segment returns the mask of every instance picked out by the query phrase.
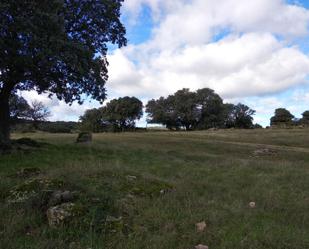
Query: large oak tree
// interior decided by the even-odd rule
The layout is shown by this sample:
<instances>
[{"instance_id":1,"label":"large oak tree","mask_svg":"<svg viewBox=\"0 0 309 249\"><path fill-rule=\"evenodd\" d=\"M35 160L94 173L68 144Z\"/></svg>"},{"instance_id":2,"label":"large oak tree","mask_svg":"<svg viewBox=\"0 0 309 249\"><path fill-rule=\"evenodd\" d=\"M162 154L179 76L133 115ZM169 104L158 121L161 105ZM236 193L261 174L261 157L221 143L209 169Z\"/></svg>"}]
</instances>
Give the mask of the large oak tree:
<instances>
[{"instance_id":1,"label":"large oak tree","mask_svg":"<svg viewBox=\"0 0 309 249\"><path fill-rule=\"evenodd\" d=\"M0 143L9 143L9 100L11 95L17 91L30 90L35 90L40 93L47 92L68 103L75 101L82 103L83 96L88 95L99 101L103 101L106 95L104 86L107 79L107 62L106 58L108 42L121 46L126 45L125 29L120 20L120 8L123 0L13 0L0 0Z\"/></svg>"}]
</instances>

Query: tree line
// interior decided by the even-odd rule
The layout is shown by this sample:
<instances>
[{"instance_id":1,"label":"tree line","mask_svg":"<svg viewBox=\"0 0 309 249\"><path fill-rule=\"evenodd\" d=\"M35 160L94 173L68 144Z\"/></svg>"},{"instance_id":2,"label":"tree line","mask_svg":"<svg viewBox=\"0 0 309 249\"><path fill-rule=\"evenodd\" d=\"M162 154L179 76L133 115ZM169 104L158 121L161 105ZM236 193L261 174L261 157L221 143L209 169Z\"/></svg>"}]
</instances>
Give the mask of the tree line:
<instances>
[{"instance_id":1,"label":"tree line","mask_svg":"<svg viewBox=\"0 0 309 249\"><path fill-rule=\"evenodd\" d=\"M188 89L182 89L171 95L157 99L153 99L148 102L145 107L147 115L147 123L164 125L168 130L201 130L213 128L242 128L246 129L260 127L259 125L253 123L253 116L256 111L241 103L236 105L224 103L221 97L211 89L207 88L203 88L193 92ZM100 108L87 110L84 115L80 117L81 125L82 129L95 132L112 131L123 131L135 129L135 121L140 119L143 115L143 103L135 97L124 97L122 98L114 99L105 106Z\"/></svg>"},{"instance_id":2,"label":"tree line","mask_svg":"<svg viewBox=\"0 0 309 249\"><path fill-rule=\"evenodd\" d=\"M292 114L291 113L291 112L284 108L279 108L275 110L275 114L270 120L270 125L273 127L277 127L282 128L294 126L309 126L309 110L303 112L302 114L302 118L298 119Z\"/></svg>"},{"instance_id":3,"label":"tree line","mask_svg":"<svg viewBox=\"0 0 309 249\"><path fill-rule=\"evenodd\" d=\"M102 107L87 110L79 119L79 123L75 122L50 122L46 120L51 114L42 102L34 101L29 104L22 96L15 94L10 98L10 122L14 129L18 131L27 132L37 130L60 133L65 132L70 132L79 130L95 132L111 132L132 131L136 130L136 121L140 119L143 115L144 109L147 114L147 123L152 124L159 124L164 126L170 130L203 130L213 128L241 128L245 129L256 128L263 128L258 124L253 124L253 116L256 111L241 103L236 104L224 103L222 98L213 90L208 88L204 88L193 92L186 88L168 96L150 100L144 107L141 100L135 97L123 97L112 100ZM309 126L309 111L305 111L300 119L296 119L294 115L284 108L277 108L273 117L270 120L271 127Z\"/></svg>"}]
</instances>

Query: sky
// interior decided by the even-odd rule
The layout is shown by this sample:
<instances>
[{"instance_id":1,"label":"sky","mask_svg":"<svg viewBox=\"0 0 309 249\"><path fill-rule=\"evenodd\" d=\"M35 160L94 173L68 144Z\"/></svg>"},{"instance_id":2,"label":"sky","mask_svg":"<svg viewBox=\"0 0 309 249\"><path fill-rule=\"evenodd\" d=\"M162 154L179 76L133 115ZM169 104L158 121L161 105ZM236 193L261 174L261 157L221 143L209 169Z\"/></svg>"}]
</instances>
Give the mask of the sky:
<instances>
[{"instance_id":1,"label":"sky","mask_svg":"<svg viewBox=\"0 0 309 249\"><path fill-rule=\"evenodd\" d=\"M288 109L297 117L301 117L301 113L309 109L309 0L200 0L125 0L122 9L122 20L127 30L128 46L119 49L111 46L108 54L109 68L109 79L106 85L108 100L124 96L136 96L146 104L148 100L171 94L182 88L189 88L193 91L198 89L207 87L213 89L223 98L226 103L245 103L257 112L253 120L265 126L269 125L269 120L276 108L283 107ZM89 99L81 106L76 103L70 106L54 98L50 99L45 95L39 95L32 91L21 93L28 101L37 100L42 101L52 112L51 120L76 120L87 109L101 106L97 102ZM141 126L146 126L145 117L137 124Z\"/></svg>"}]
</instances>

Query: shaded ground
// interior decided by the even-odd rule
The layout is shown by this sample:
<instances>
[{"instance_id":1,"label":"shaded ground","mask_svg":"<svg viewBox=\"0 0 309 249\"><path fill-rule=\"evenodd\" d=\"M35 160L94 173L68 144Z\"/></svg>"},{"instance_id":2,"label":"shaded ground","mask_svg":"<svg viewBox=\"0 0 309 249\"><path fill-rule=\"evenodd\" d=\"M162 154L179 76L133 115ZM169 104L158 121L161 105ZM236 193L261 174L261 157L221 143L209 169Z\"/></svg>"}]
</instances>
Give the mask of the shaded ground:
<instances>
[{"instance_id":1,"label":"shaded ground","mask_svg":"<svg viewBox=\"0 0 309 249\"><path fill-rule=\"evenodd\" d=\"M166 132L111 134L95 134L91 144L75 144L76 135L66 134L60 135L43 133L14 135L15 138L28 136L46 144L34 150L18 151L10 155L0 156L0 248L107 248L188 249L202 243L212 248L228 249L233 248L260 249L300 249L309 248L309 130L255 130L243 131L235 130L209 132L172 133ZM49 226L46 214L50 202L46 201L42 204L44 197L19 203L9 203L13 192L28 181L38 180L61 181L62 185L52 190L77 192L74 202L80 209L77 215L55 228ZM195 223L206 221L207 226L204 232L196 232ZM24 168L39 168L40 171L29 174L22 174ZM249 202L255 202L255 208L250 208ZM39 187L38 193L46 187Z\"/></svg>"}]
</instances>

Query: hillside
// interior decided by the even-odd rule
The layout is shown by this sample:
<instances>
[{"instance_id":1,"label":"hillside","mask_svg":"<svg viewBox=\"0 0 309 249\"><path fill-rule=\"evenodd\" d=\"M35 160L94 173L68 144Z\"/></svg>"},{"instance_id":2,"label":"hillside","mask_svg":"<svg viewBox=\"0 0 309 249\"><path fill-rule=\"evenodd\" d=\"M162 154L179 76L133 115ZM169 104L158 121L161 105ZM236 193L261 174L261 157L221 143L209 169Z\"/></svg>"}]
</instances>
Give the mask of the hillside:
<instances>
[{"instance_id":1,"label":"hillside","mask_svg":"<svg viewBox=\"0 0 309 249\"><path fill-rule=\"evenodd\" d=\"M25 145L11 155L0 155L0 248L12 249L27 248L42 248L141 249L190 249L201 243L212 249L218 248L223 249L239 248L254 249L300 249L309 248L309 130L302 129L280 130L262 130L225 130L198 132L162 132L107 134L95 134L91 144L75 144L76 134L51 134L45 133L23 134L14 134L13 138L29 137L39 142L39 147L35 148ZM60 219L59 223L49 224L46 213L50 208L64 206L71 202L69 218ZM201 231L197 231L196 224L205 221L206 225Z\"/></svg>"}]
</instances>

